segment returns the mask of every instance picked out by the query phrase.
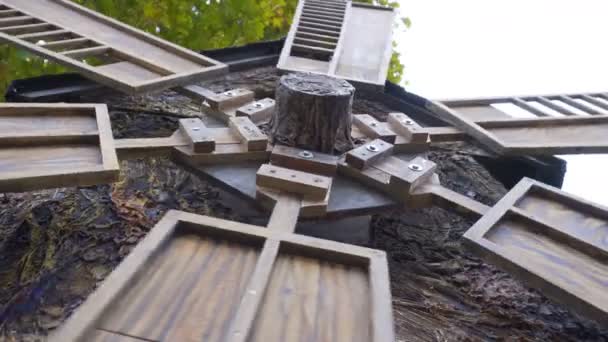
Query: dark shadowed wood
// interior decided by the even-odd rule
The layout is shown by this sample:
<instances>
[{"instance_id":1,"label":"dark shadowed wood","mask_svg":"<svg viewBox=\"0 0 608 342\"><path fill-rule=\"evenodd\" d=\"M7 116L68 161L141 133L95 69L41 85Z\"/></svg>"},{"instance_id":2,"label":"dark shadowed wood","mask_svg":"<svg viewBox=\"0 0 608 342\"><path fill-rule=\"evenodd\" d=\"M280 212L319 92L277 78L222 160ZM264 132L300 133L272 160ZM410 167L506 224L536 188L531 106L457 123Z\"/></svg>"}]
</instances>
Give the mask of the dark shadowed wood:
<instances>
[{"instance_id":1,"label":"dark shadowed wood","mask_svg":"<svg viewBox=\"0 0 608 342\"><path fill-rule=\"evenodd\" d=\"M350 150L353 146L351 135L352 115L352 103L355 90L348 82L321 75L299 73L287 75L282 77L276 92L277 105L271 121L271 134L274 143L327 153L342 152Z\"/></svg>"}]
</instances>

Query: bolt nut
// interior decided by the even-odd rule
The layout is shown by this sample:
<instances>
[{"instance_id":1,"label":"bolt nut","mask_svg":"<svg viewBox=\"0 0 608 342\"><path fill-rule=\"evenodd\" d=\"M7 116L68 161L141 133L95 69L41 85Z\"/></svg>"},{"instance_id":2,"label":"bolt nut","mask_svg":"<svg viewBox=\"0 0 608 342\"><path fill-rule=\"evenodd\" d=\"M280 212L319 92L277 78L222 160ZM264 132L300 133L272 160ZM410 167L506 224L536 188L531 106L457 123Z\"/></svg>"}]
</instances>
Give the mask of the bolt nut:
<instances>
[{"instance_id":1,"label":"bolt nut","mask_svg":"<svg viewBox=\"0 0 608 342\"><path fill-rule=\"evenodd\" d=\"M421 165L417 164L410 164L408 167L409 169L413 171L418 172L422 171L424 169Z\"/></svg>"},{"instance_id":2,"label":"bolt nut","mask_svg":"<svg viewBox=\"0 0 608 342\"><path fill-rule=\"evenodd\" d=\"M373 145L367 145L366 148L368 151L373 152L378 152L379 150L377 146Z\"/></svg>"},{"instance_id":3,"label":"bolt nut","mask_svg":"<svg viewBox=\"0 0 608 342\"><path fill-rule=\"evenodd\" d=\"M306 159L310 159L314 158L314 154L312 152L308 151L303 151L298 154L298 156L299 156Z\"/></svg>"}]
</instances>

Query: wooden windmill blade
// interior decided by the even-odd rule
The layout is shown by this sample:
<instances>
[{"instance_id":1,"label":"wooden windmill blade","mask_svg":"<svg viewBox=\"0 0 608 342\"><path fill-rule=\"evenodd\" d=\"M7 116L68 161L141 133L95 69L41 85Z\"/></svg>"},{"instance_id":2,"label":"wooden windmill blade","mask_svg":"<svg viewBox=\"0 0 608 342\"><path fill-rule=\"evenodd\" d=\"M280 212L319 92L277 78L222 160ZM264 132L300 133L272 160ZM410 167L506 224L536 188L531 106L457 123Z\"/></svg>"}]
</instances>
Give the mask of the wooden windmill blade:
<instances>
[{"instance_id":1,"label":"wooden windmill blade","mask_svg":"<svg viewBox=\"0 0 608 342\"><path fill-rule=\"evenodd\" d=\"M11 11L11 17L0 20L0 41L9 43L74 69L91 79L118 90L128 93L138 93L159 90L191 83L227 72L227 66L221 63L136 29L66 0L0 0L1 10Z\"/></svg>"},{"instance_id":2,"label":"wooden windmill blade","mask_svg":"<svg viewBox=\"0 0 608 342\"><path fill-rule=\"evenodd\" d=\"M368 85L380 89L384 87L392 50L392 25L395 13L392 8L347 1L331 1L301 0L297 9L277 67L282 71L297 72L297 71L318 73L348 80L356 84Z\"/></svg>"},{"instance_id":3,"label":"wooden windmill blade","mask_svg":"<svg viewBox=\"0 0 608 342\"><path fill-rule=\"evenodd\" d=\"M602 93L584 94L488 98L478 99L432 101L427 108L442 119L451 123L471 136L485 146L497 153L505 155L540 155L594 153L608 153L608 106L607 95ZM514 118L494 107L493 104L511 104L530 114L531 118Z\"/></svg>"}]
</instances>

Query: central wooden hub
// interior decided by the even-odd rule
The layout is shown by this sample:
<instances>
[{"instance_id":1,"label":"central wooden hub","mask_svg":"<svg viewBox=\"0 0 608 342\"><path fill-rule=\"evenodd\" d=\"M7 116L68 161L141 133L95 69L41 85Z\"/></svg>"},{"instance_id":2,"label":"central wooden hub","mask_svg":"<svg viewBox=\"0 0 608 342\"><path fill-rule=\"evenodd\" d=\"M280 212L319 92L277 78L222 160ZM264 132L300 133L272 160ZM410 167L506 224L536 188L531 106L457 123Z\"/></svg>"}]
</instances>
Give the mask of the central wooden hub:
<instances>
[{"instance_id":1,"label":"central wooden hub","mask_svg":"<svg viewBox=\"0 0 608 342\"><path fill-rule=\"evenodd\" d=\"M332 154L337 153L343 153L353 148L353 142L351 137L352 115L352 104L354 96L355 88L346 81L322 75L307 73L296 73L283 76L277 88L276 95L277 106L271 121L271 135L274 144L279 144Z\"/></svg>"}]
</instances>

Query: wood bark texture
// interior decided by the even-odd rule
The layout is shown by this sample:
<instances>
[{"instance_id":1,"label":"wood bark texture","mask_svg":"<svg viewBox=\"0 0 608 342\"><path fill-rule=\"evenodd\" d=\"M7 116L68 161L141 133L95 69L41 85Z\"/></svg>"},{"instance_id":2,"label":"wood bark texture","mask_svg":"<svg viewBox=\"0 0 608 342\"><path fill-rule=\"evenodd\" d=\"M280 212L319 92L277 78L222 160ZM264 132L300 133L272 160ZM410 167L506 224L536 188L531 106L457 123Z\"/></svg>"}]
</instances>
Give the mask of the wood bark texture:
<instances>
[{"instance_id":1,"label":"wood bark texture","mask_svg":"<svg viewBox=\"0 0 608 342\"><path fill-rule=\"evenodd\" d=\"M276 93L277 106L271 121L271 135L274 144L279 144L327 153L343 153L353 148L353 143L351 135L352 119L352 106L355 89L348 82L323 75L304 73L296 73L283 76L280 80Z\"/></svg>"}]
</instances>

